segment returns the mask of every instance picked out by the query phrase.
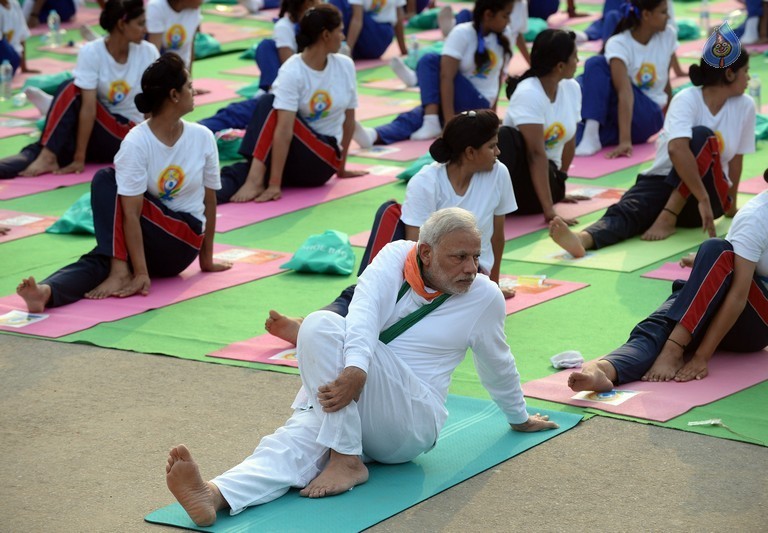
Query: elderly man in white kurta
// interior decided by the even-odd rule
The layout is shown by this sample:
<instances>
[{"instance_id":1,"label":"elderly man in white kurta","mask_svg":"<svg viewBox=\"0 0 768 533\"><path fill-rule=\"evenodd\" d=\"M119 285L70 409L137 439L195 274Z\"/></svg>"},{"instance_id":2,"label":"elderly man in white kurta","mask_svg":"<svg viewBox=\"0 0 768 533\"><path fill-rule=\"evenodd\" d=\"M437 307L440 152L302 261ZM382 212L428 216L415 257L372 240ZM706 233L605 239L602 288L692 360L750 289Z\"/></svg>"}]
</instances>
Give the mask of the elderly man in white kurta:
<instances>
[{"instance_id":1,"label":"elderly man in white kurta","mask_svg":"<svg viewBox=\"0 0 768 533\"><path fill-rule=\"evenodd\" d=\"M527 415L518 372L504 335L505 303L499 288L484 275L477 275L481 241L473 215L460 208L437 210L421 228L419 243L400 241L387 245L360 277L347 318L325 311L314 312L305 319L299 331L297 354L303 387L294 403L294 413L284 426L262 440L252 455L231 470L205 483L186 446L180 445L171 450L166 470L168 487L198 526L213 524L218 509L229 508L233 515L251 506L274 500L293 487L302 488L302 496L321 497L342 493L369 479L365 462L400 463L409 461L433 447L448 414L445 405L451 374L471 347L480 379L515 431L535 431L557 427L545 417Z\"/></svg>"}]
</instances>

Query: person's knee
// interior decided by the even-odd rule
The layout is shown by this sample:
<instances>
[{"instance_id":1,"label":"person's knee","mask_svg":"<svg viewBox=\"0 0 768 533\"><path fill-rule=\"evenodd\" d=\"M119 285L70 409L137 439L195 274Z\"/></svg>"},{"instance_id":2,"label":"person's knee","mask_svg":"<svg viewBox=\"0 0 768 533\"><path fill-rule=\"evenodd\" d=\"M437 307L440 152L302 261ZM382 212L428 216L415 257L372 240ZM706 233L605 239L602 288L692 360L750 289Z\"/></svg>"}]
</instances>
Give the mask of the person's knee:
<instances>
[{"instance_id":1,"label":"person's knee","mask_svg":"<svg viewBox=\"0 0 768 533\"><path fill-rule=\"evenodd\" d=\"M701 244L697 255L702 254L719 254L728 251L733 251L733 247L731 243L724 239L715 237L708 239Z\"/></svg>"},{"instance_id":2,"label":"person's knee","mask_svg":"<svg viewBox=\"0 0 768 533\"><path fill-rule=\"evenodd\" d=\"M107 168L104 168L97 171L92 179L91 186L91 191L104 190L105 188L112 189L117 189L115 169L111 167Z\"/></svg>"},{"instance_id":3,"label":"person's knee","mask_svg":"<svg viewBox=\"0 0 768 533\"><path fill-rule=\"evenodd\" d=\"M345 329L345 318L335 313L325 310L319 310L308 315L303 321L298 334L297 346L301 345L302 339L312 345L317 344L319 338L333 336L344 333Z\"/></svg>"}]
</instances>

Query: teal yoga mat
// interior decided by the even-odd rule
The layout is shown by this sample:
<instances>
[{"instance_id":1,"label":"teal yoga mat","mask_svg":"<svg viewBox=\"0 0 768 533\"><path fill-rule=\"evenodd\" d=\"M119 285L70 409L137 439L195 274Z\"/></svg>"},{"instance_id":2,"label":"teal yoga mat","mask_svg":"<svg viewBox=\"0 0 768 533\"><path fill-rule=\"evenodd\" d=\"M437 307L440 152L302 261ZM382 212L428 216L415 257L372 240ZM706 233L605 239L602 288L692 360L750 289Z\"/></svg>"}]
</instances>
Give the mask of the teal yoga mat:
<instances>
[{"instance_id":1,"label":"teal yoga mat","mask_svg":"<svg viewBox=\"0 0 768 533\"><path fill-rule=\"evenodd\" d=\"M149 522L186 528L198 531L232 532L253 531L324 531L335 532L363 530L502 462L572 428L581 420L581 416L553 411L531 410L547 414L560 425L560 429L534 433L511 432L504 416L491 401L450 395L447 404L450 414L435 448L412 462L399 465L369 464L370 477L368 482L345 494L325 499L312 500L300 497L297 490L293 490L277 500L261 506L250 508L235 516L220 511L216 524L207 528L195 526L181 506L174 504L151 513L144 519Z\"/></svg>"}]
</instances>

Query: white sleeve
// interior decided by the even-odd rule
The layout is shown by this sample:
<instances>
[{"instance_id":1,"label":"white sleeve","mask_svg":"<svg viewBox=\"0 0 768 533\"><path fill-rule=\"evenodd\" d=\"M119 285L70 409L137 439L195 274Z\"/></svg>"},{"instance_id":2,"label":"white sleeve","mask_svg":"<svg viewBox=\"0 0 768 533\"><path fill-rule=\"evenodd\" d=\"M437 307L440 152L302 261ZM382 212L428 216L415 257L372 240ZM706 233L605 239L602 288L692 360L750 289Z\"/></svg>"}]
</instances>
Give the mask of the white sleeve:
<instances>
[{"instance_id":1,"label":"white sleeve","mask_svg":"<svg viewBox=\"0 0 768 533\"><path fill-rule=\"evenodd\" d=\"M762 220L758 220L756 216L740 224L736 227L736 231L730 232L727 236L727 240L733 245L734 251L737 255L749 261L757 263L765 252L768 250L768 221Z\"/></svg>"},{"instance_id":2,"label":"white sleeve","mask_svg":"<svg viewBox=\"0 0 768 533\"><path fill-rule=\"evenodd\" d=\"M90 90L94 90L98 88L99 75L98 68L99 66L98 53L95 47L97 45L103 46L102 40L97 40L90 44L83 47L78 54L76 65L73 71L74 84L81 89Z\"/></svg>"},{"instance_id":3,"label":"white sleeve","mask_svg":"<svg viewBox=\"0 0 768 533\"><path fill-rule=\"evenodd\" d=\"M204 131L206 140L205 163L203 173L203 183L204 187L215 190L221 189L220 171L219 164L219 156L215 138L213 133L206 129Z\"/></svg>"},{"instance_id":4,"label":"white sleeve","mask_svg":"<svg viewBox=\"0 0 768 533\"><path fill-rule=\"evenodd\" d=\"M746 154L755 152L755 140L756 112L753 101L750 97L745 95L742 98L744 110L740 116L744 117L743 126L741 129L741 135L736 149L735 154Z\"/></svg>"},{"instance_id":5,"label":"white sleeve","mask_svg":"<svg viewBox=\"0 0 768 533\"><path fill-rule=\"evenodd\" d=\"M146 5L146 25L147 33L152 34L162 33L166 30L164 16L163 18L162 7L159 2L150 1Z\"/></svg>"},{"instance_id":6,"label":"white sleeve","mask_svg":"<svg viewBox=\"0 0 768 533\"><path fill-rule=\"evenodd\" d=\"M348 0L348 3L351 5L357 5L362 6L364 5L364 1L362 0Z\"/></svg>"},{"instance_id":7,"label":"white sleeve","mask_svg":"<svg viewBox=\"0 0 768 533\"><path fill-rule=\"evenodd\" d=\"M684 91L674 96L668 108L664 124L664 129L669 140L680 138L692 139L692 129L694 125L693 121L700 115L697 110L695 94L693 91Z\"/></svg>"},{"instance_id":8,"label":"white sleeve","mask_svg":"<svg viewBox=\"0 0 768 533\"><path fill-rule=\"evenodd\" d=\"M130 133L122 142L119 150L114 159L116 174L116 179L118 190L118 194L125 196L137 196L142 195L147 191L148 175L148 166L147 156L143 149L143 143L135 143Z\"/></svg>"},{"instance_id":9,"label":"white sleeve","mask_svg":"<svg viewBox=\"0 0 768 533\"><path fill-rule=\"evenodd\" d=\"M436 169L432 164L424 167L412 178L408 181L405 198L402 207L401 219L404 224L415 227L420 228L429 217L433 213L438 209L437 204L437 187L432 175Z\"/></svg>"},{"instance_id":10,"label":"white sleeve","mask_svg":"<svg viewBox=\"0 0 768 533\"><path fill-rule=\"evenodd\" d=\"M274 97L273 108L283 110L297 112L299 108L299 88L302 84L298 78L295 71L293 62L290 63L286 62L279 70L273 89Z\"/></svg>"},{"instance_id":11,"label":"white sleeve","mask_svg":"<svg viewBox=\"0 0 768 533\"><path fill-rule=\"evenodd\" d=\"M546 121L545 112L550 102L546 102L533 91L523 87L518 86L509 102L507 113L513 123L517 126L524 124L538 124L543 125Z\"/></svg>"},{"instance_id":12,"label":"white sleeve","mask_svg":"<svg viewBox=\"0 0 768 533\"><path fill-rule=\"evenodd\" d=\"M454 28L445 39L444 45L442 50L441 55L446 55L460 61L466 56L470 48L469 36L465 25L460 25Z\"/></svg>"},{"instance_id":13,"label":"white sleeve","mask_svg":"<svg viewBox=\"0 0 768 533\"><path fill-rule=\"evenodd\" d=\"M623 33L610 37L606 43L604 55L609 65L611 59L616 58L620 59L628 67L631 63L631 52L624 38L624 33Z\"/></svg>"},{"instance_id":14,"label":"white sleeve","mask_svg":"<svg viewBox=\"0 0 768 533\"><path fill-rule=\"evenodd\" d=\"M503 164L497 161L495 165L497 184L497 192L499 195L499 202L494 211L494 216L500 216L516 211L518 207L514 193L508 168Z\"/></svg>"},{"instance_id":15,"label":"white sleeve","mask_svg":"<svg viewBox=\"0 0 768 533\"><path fill-rule=\"evenodd\" d=\"M667 40L667 44L671 51L670 56L677 50L679 46L679 42L677 36L677 31L672 24L668 24L664 34ZM672 2L667 3L672 5Z\"/></svg>"},{"instance_id":16,"label":"white sleeve","mask_svg":"<svg viewBox=\"0 0 768 533\"><path fill-rule=\"evenodd\" d=\"M347 56L339 55L343 62L346 68L347 86L352 97L346 109L357 109L359 106L356 76L356 72L353 60Z\"/></svg>"},{"instance_id":17,"label":"white sleeve","mask_svg":"<svg viewBox=\"0 0 768 533\"><path fill-rule=\"evenodd\" d=\"M275 25L273 35L274 42L277 48L289 48L295 52L297 49L295 32L292 24L280 23Z\"/></svg>"}]
</instances>

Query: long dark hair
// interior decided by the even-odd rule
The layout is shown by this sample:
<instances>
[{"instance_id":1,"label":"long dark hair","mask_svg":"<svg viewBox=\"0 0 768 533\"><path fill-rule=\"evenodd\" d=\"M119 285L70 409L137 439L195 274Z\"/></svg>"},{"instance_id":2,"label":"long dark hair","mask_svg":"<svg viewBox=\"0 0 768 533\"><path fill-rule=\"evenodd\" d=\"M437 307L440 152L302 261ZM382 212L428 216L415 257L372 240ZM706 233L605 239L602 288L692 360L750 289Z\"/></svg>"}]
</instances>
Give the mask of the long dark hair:
<instances>
[{"instance_id":1,"label":"long dark hair","mask_svg":"<svg viewBox=\"0 0 768 533\"><path fill-rule=\"evenodd\" d=\"M456 163L460 161L467 147L479 148L498 133L500 121L494 111L487 110L466 111L456 115L448 121L443 130L442 135L431 144L429 151L431 156L439 163Z\"/></svg>"},{"instance_id":2,"label":"long dark hair","mask_svg":"<svg viewBox=\"0 0 768 533\"><path fill-rule=\"evenodd\" d=\"M301 52L307 47L317 42L323 31L333 31L342 24L342 19L340 11L333 4L321 4L307 10L301 18L299 25L299 31L296 37L298 51Z\"/></svg>"},{"instance_id":3,"label":"long dark hair","mask_svg":"<svg viewBox=\"0 0 768 533\"><path fill-rule=\"evenodd\" d=\"M507 81L506 92L508 100L512 96L519 83L530 77L540 77L548 75L560 62L567 63L576 48L575 40L576 36L574 32L556 29L545 29L536 36L532 47L530 68L521 76L509 77Z\"/></svg>"},{"instance_id":4,"label":"long dark hair","mask_svg":"<svg viewBox=\"0 0 768 533\"><path fill-rule=\"evenodd\" d=\"M171 90L181 91L188 80L188 75L184 61L176 54L172 52L167 52L147 67L142 76L141 83L142 92L136 95L134 103L140 113L157 113L170 94Z\"/></svg>"},{"instance_id":5,"label":"long dark hair","mask_svg":"<svg viewBox=\"0 0 768 533\"><path fill-rule=\"evenodd\" d=\"M742 47L740 53L732 64L725 68L717 68L710 65L702 58L699 65L691 65L689 68L689 76L693 85L698 86L705 87L721 85L728 85L733 82L726 79L726 74L728 70L735 72L747 65L749 60L749 55Z\"/></svg>"},{"instance_id":6,"label":"long dark hair","mask_svg":"<svg viewBox=\"0 0 768 533\"><path fill-rule=\"evenodd\" d=\"M478 47L475 53L475 66L478 71L482 69L490 60L490 54L485 48L483 37L483 31L482 24L485 11L489 11L494 14L504 9L516 0L477 0L473 9L473 25L478 37ZM511 45L508 38L502 32L493 32L502 48L506 57L511 57L512 54Z\"/></svg>"},{"instance_id":7,"label":"long dark hair","mask_svg":"<svg viewBox=\"0 0 768 533\"><path fill-rule=\"evenodd\" d=\"M120 20L127 22L143 15L145 11L143 0L108 0L105 5L99 17L99 23L102 28L108 32L112 32L116 27Z\"/></svg>"},{"instance_id":8,"label":"long dark hair","mask_svg":"<svg viewBox=\"0 0 768 533\"><path fill-rule=\"evenodd\" d=\"M301 9L307 0L281 0L280 6L279 17L281 18L287 13L292 22L297 23L299 22L299 19L302 13Z\"/></svg>"},{"instance_id":9,"label":"long dark hair","mask_svg":"<svg viewBox=\"0 0 768 533\"><path fill-rule=\"evenodd\" d=\"M663 2L670 2L673 0L624 0L620 8L622 16L611 36L619 34L627 30L631 30L639 25L641 21L642 11L653 11ZM605 44L604 42L600 53L603 54L605 49Z\"/></svg>"}]
</instances>

